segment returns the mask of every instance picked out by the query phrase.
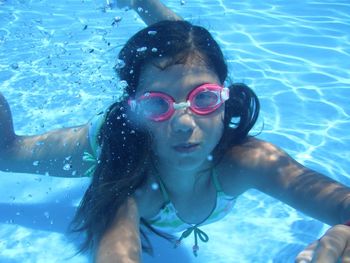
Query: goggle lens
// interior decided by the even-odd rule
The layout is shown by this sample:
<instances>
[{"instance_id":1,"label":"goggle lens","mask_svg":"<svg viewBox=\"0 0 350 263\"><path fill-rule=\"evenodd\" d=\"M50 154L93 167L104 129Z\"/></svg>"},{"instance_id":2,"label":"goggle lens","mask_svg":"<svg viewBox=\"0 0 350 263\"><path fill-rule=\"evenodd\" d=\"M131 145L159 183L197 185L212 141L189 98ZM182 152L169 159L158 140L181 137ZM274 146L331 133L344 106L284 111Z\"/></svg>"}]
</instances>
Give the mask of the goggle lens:
<instances>
[{"instance_id":1,"label":"goggle lens","mask_svg":"<svg viewBox=\"0 0 350 263\"><path fill-rule=\"evenodd\" d=\"M165 114L169 111L170 107L169 102L163 98L161 97L150 97L140 101L138 107L138 111L143 114L146 118L150 118L151 119L156 118Z\"/></svg>"},{"instance_id":2,"label":"goggle lens","mask_svg":"<svg viewBox=\"0 0 350 263\"><path fill-rule=\"evenodd\" d=\"M199 110L206 110L214 108L220 101L220 94L218 94L218 92L207 90L209 91L203 91L199 93L194 96L191 106Z\"/></svg>"}]
</instances>

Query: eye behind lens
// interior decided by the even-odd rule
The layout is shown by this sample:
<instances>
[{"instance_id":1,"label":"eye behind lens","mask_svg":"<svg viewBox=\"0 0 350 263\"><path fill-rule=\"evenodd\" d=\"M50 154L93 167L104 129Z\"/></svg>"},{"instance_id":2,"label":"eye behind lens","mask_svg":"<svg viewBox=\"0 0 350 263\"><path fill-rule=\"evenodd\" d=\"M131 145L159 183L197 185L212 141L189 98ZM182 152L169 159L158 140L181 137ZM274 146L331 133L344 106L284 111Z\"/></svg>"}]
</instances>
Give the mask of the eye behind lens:
<instances>
[{"instance_id":1,"label":"eye behind lens","mask_svg":"<svg viewBox=\"0 0 350 263\"><path fill-rule=\"evenodd\" d=\"M193 102L194 107L199 109L203 108L214 107L220 102L220 98L216 92L210 91L200 92L194 99Z\"/></svg>"}]
</instances>

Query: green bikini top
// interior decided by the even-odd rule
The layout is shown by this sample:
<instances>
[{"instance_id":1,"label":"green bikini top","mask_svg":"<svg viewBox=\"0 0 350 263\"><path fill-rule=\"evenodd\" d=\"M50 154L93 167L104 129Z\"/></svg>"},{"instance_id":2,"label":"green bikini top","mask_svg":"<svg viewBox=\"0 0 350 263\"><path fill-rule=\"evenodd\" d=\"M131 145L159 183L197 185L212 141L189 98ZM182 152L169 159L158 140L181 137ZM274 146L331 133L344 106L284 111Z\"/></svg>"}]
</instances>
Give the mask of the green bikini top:
<instances>
[{"instance_id":1,"label":"green bikini top","mask_svg":"<svg viewBox=\"0 0 350 263\"><path fill-rule=\"evenodd\" d=\"M186 222L180 218L172 202L170 201L168 193L164 184L160 177L157 178L164 201L164 205L157 215L146 221L155 228L163 232L170 233L182 232L181 237L174 243L175 247L179 246L184 238L188 238L193 232L194 236L193 252L196 257L199 248L198 243L199 239L203 242L208 242L209 238L207 234L198 227L215 222L226 216L232 209L235 203L236 197L227 196L223 191L218 180L216 171L213 167L211 176L216 189L217 196L216 199L216 203L211 213L202 222L195 224L191 224Z\"/></svg>"}]
</instances>

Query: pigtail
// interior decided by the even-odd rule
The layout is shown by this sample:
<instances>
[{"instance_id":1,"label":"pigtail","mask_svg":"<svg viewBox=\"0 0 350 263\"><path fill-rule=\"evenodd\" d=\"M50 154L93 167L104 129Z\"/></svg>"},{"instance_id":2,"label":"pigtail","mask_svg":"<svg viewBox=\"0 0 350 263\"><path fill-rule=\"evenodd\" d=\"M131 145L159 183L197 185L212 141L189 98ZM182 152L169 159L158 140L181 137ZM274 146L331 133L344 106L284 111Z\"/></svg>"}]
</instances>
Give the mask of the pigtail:
<instances>
[{"instance_id":1,"label":"pigtail","mask_svg":"<svg viewBox=\"0 0 350 263\"><path fill-rule=\"evenodd\" d=\"M226 102L225 109L226 116L224 122L230 126L233 130L236 138L244 138L248 133L254 125L258 117L260 109L260 103L256 95L252 89L245 84L241 83L236 83L229 86L230 92L230 99Z\"/></svg>"},{"instance_id":2,"label":"pigtail","mask_svg":"<svg viewBox=\"0 0 350 263\"><path fill-rule=\"evenodd\" d=\"M218 145L214 150L214 155L217 163L228 149L232 146L241 142L246 138L249 132L256 122L259 115L260 107L260 103L258 98L252 89L243 83L234 83L228 87L230 91L230 97L225 103L224 132L222 137Z\"/></svg>"}]
</instances>

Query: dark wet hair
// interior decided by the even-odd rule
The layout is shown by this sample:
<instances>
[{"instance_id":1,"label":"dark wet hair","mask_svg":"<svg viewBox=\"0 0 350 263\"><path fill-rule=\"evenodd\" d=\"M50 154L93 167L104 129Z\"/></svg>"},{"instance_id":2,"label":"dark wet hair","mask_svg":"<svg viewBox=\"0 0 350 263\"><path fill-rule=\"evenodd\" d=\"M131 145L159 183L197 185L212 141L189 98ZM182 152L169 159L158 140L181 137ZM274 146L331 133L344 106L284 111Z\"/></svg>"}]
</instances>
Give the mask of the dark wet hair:
<instances>
[{"instance_id":1,"label":"dark wet hair","mask_svg":"<svg viewBox=\"0 0 350 263\"><path fill-rule=\"evenodd\" d=\"M194 56L216 73L223 84L227 77L227 68L222 51L217 43L205 28L193 25L185 21L161 21L140 31L130 38L117 57L124 62L125 66L117 69L120 80L125 80L128 84L125 91L125 96L119 101L110 106L107 112L106 120L102 126L99 136L99 142L101 146L101 154L90 185L85 194L72 223L72 230L78 232L86 232L86 237L80 251L84 251L96 246L100 239L111 224L120 206L140 187L145 183L152 160L152 136L129 118L128 113L127 97L135 94L143 67L152 60L162 57L169 59L169 65L188 62L189 58ZM230 99L225 104L224 133L219 143L213 151L214 166L229 148L245 139L256 121L259 111L259 101L254 92L243 83L230 85ZM146 235L141 231L143 248L150 253L151 247ZM142 217L141 223L148 228L162 236L171 240L171 236L153 229Z\"/></svg>"}]
</instances>

